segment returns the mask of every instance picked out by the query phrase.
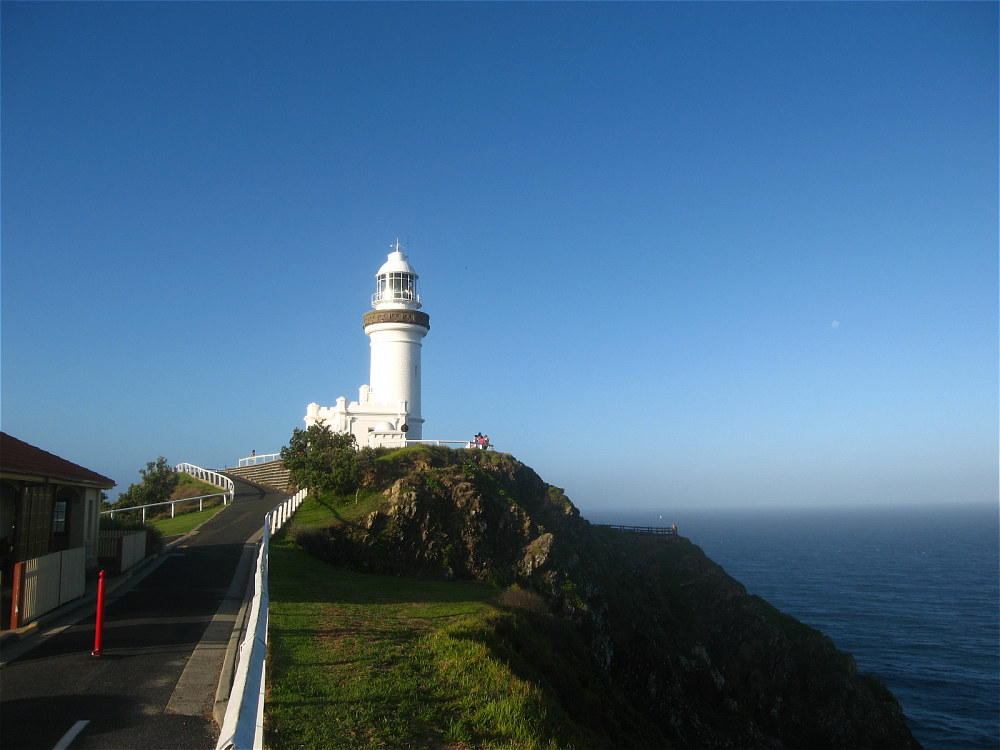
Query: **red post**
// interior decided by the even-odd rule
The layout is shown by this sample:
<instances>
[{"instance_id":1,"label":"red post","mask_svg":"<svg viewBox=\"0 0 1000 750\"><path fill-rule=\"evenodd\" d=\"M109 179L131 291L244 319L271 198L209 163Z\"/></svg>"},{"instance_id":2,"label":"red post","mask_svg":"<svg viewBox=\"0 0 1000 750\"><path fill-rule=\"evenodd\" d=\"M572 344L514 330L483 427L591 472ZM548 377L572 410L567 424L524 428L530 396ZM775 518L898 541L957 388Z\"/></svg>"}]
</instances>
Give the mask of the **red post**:
<instances>
[{"instance_id":1,"label":"red post","mask_svg":"<svg viewBox=\"0 0 1000 750\"><path fill-rule=\"evenodd\" d=\"M92 652L92 656L102 656L102 641L103 619L104 604L105 582L105 572L101 569L99 576L97 599L97 606L94 650Z\"/></svg>"},{"instance_id":2,"label":"red post","mask_svg":"<svg viewBox=\"0 0 1000 750\"><path fill-rule=\"evenodd\" d=\"M24 582L25 564L23 561L15 563L13 570L12 591L12 599L10 621L10 628L15 629L21 626L21 600Z\"/></svg>"}]
</instances>

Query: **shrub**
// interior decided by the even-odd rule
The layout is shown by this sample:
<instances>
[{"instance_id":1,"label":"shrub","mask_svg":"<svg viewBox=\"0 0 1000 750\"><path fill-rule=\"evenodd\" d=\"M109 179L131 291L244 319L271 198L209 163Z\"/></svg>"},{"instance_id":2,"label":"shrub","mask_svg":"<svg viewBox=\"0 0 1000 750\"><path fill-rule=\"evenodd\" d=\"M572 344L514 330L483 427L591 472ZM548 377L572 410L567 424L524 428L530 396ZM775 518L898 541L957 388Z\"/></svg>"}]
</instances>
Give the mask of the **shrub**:
<instances>
[{"instance_id":1,"label":"shrub","mask_svg":"<svg viewBox=\"0 0 1000 750\"><path fill-rule=\"evenodd\" d=\"M334 539L330 528L323 528L293 527L292 536L294 543L310 555L325 562L336 565L343 565L349 562L343 544L338 544L338 540Z\"/></svg>"},{"instance_id":2,"label":"shrub","mask_svg":"<svg viewBox=\"0 0 1000 750\"><path fill-rule=\"evenodd\" d=\"M139 483L130 485L128 489L120 494L118 500L111 506L116 509L155 504L169 500L177 485L180 480L180 475L167 463L165 458L161 456L155 461L147 462L146 469L138 470L143 480Z\"/></svg>"},{"instance_id":3,"label":"shrub","mask_svg":"<svg viewBox=\"0 0 1000 750\"><path fill-rule=\"evenodd\" d=\"M328 426L317 424L305 430L296 427L288 446L281 448L281 457L293 483L314 492L335 492L343 495L353 492L358 488L363 471L367 471L370 464L371 454L365 453L363 462L359 454L355 437L349 433L334 433Z\"/></svg>"}]
</instances>

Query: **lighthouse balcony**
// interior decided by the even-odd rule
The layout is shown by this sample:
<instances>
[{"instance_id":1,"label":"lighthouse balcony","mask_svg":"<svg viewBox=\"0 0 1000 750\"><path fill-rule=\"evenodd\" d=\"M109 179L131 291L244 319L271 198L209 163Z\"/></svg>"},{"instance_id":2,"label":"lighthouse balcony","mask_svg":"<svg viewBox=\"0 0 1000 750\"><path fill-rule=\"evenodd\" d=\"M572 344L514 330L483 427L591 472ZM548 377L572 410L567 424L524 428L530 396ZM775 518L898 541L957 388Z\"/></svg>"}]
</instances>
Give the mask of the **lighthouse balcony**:
<instances>
[{"instance_id":1,"label":"lighthouse balcony","mask_svg":"<svg viewBox=\"0 0 1000 750\"><path fill-rule=\"evenodd\" d=\"M415 303L416 308L422 305L421 295L409 290L400 290L386 289L377 292L371 296L371 301L373 308L379 304L394 303Z\"/></svg>"}]
</instances>

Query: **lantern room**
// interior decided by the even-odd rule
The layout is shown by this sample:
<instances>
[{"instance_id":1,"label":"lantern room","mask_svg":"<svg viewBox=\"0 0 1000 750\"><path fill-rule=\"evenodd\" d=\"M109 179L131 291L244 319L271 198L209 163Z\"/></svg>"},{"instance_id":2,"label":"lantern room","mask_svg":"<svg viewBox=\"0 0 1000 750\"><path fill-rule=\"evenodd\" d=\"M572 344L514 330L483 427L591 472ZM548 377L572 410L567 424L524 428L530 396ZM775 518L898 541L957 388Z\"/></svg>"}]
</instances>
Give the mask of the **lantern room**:
<instances>
[{"instance_id":1,"label":"lantern room","mask_svg":"<svg viewBox=\"0 0 1000 750\"><path fill-rule=\"evenodd\" d=\"M381 266L376 275L376 292L372 296L372 307L376 309L394 308L399 309L417 309L421 307L421 299L417 291L417 274L407 261L407 257L401 250L402 246L397 239L393 252L389 254L387 261Z\"/></svg>"}]
</instances>

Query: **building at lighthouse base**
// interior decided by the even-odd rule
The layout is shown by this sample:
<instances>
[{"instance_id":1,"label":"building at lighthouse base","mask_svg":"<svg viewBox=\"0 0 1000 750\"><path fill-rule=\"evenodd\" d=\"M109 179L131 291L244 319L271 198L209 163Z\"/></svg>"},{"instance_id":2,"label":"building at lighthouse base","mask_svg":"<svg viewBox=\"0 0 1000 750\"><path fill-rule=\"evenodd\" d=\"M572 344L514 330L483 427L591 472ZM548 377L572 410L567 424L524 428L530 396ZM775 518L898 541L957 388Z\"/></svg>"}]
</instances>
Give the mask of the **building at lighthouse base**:
<instances>
[{"instance_id":1,"label":"building at lighthouse base","mask_svg":"<svg viewBox=\"0 0 1000 750\"><path fill-rule=\"evenodd\" d=\"M404 447L408 438L419 439L423 420L408 416L408 404L404 401L388 404L375 401L371 387L363 384L359 390L359 400L349 402L342 396L337 399L334 406L323 407L316 403L308 404L305 418L306 428L316 424L326 424L334 433L353 433L360 447Z\"/></svg>"}]
</instances>

